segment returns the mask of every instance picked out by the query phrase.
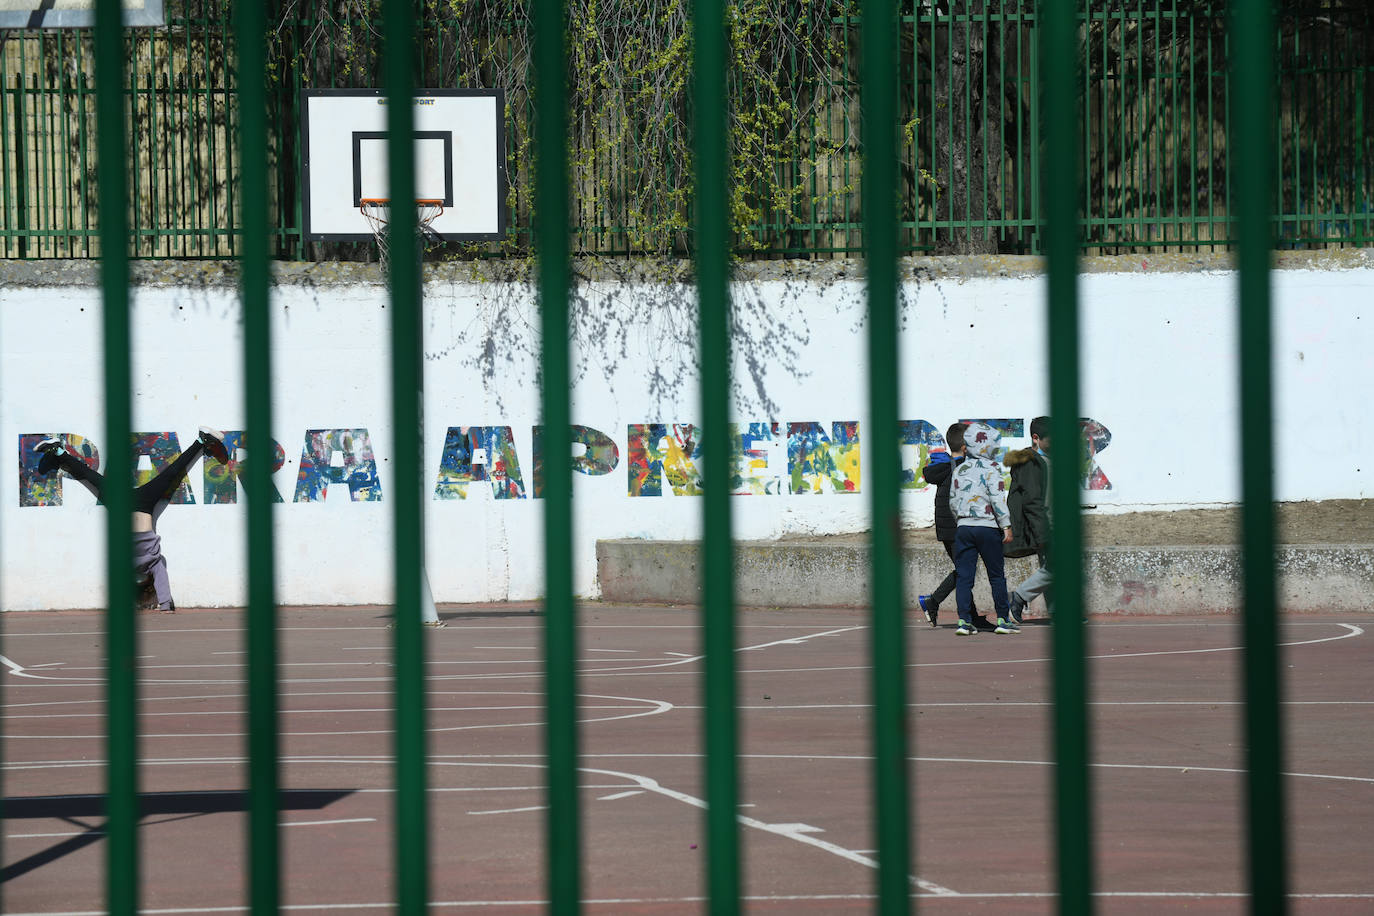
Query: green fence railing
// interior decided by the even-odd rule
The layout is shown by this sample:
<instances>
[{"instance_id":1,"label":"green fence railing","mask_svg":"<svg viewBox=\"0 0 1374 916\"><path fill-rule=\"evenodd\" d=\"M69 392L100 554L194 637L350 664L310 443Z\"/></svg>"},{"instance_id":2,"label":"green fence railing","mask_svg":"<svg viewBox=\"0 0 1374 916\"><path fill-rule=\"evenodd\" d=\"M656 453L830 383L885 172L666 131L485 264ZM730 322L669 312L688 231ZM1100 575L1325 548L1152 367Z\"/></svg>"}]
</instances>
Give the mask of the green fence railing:
<instances>
[{"instance_id":1,"label":"green fence railing","mask_svg":"<svg viewBox=\"0 0 1374 916\"><path fill-rule=\"evenodd\" d=\"M1284 912L1286 881L1272 523L1272 468L1269 449L1247 449L1244 459L1246 707L1251 911ZM873 728L878 907L885 914L909 910L916 817L910 809L901 574L897 559L898 449L895 435L873 437ZM1232 3L1233 94L1229 96L1243 209L1235 215L1240 244L1241 416L1246 429L1271 428L1268 201L1273 191L1273 66L1274 27L1267 0ZM1055 723L1059 911L1084 914L1094 909L1092 807L1077 475L1071 462L1057 462L1054 481L1056 526ZM555 913L580 912L582 857L577 799L576 662L577 629L572 594L571 468L554 465L545 482L548 895ZM897 429L896 261L901 248L896 186L900 180L898 94L884 77L900 47L891 0L871 0L866 9L861 130L866 138L869 385L875 432ZM546 437L568 428L569 178L565 109L563 0L543 0L536 6L536 178L540 217L535 226L543 326L543 420ZM745 870L737 840L733 578L729 506L724 487L705 489L706 596L704 612L710 911L737 913ZM420 625L420 489L396 490L395 755L396 759L395 890L400 913L424 913L428 894L425 667ZM108 495L107 909L118 916L137 913L140 884L136 626L127 580L131 559L129 491L114 487ZM697 118L694 122L699 242L696 255L703 355L708 366L730 365L726 113L729 104L723 0L695 0ZM279 911L276 651L271 499L249 498L249 611L251 855L248 893L255 914ZM107 441L124 441L130 426L129 267L121 237L127 188L119 0L100 0L96 47L101 210L113 215L101 224ZM1074 192L1043 198L1049 277L1049 367L1054 436L1076 438L1079 395L1076 263L1085 229ZM418 481L420 326L415 227L400 219L392 225L390 295L396 478ZM273 226L266 218L245 224L242 243L246 384L248 442L267 441L271 418L266 262ZM262 57L239 56L241 212L258 214L268 183L262 138L267 130ZM1042 97L1049 102L1076 98L1079 88L1073 0L1044 0ZM1072 163L1082 146L1078 105L1045 104L1045 187L1074 189L1084 174ZM413 79L404 55L394 54L387 69L393 194L402 196L414 185L407 140ZM728 372L703 378L703 443L723 443L728 414ZM385 47L408 47L412 36L407 0L386 0ZM251 497L270 494L270 464L248 458L245 482ZM240 42L250 46L264 25L247 2L236 25ZM130 476L129 455L114 449L106 456L114 479ZM723 449L705 458L707 481L729 474ZM566 437L554 453L571 454Z\"/></svg>"},{"instance_id":2,"label":"green fence railing","mask_svg":"<svg viewBox=\"0 0 1374 916\"><path fill-rule=\"evenodd\" d=\"M1237 177L1228 90L1227 3L1186 0L1076 0L1074 31L1061 50L1076 59L1085 90L1075 96L1084 126L1077 158L1081 248L1089 254L1234 249ZM1043 155L1038 133L1044 24L1033 0L976 0L964 3L894 0L895 57L889 73L898 127L898 252L1042 253ZM741 257L860 256L864 251L862 135L858 125L864 4L856 0L732 0L726 35L738 49L725 75L737 111L727 130L730 248ZM674 50L692 41L689 5L648 0L573 0L565 5L570 244L574 253L685 255L697 246L689 69L693 58ZM227 0L168 0L169 27L125 32L121 99L128 129L128 252L138 258L236 257L246 225L233 139L243 119ZM1279 246L1369 245L1374 238L1374 5L1352 0L1284 0L1271 44L1277 119L1265 137L1276 163L1276 195L1268 210ZM93 31L10 31L0 34L0 258L86 258L100 255ZM371 246L346 243L307 244L302 236L299 90L384 85L375 1L266 3L263 48L267 66L268 238L273 257L297 260L371 258ZM470 0L461 4L421 2L414 22L416 85L440 88L501 86L507 94L508 239L502 244L441 246L431 257L530 255L533 251L535 129L532 0Z\"/></svg>"}]
</instances>

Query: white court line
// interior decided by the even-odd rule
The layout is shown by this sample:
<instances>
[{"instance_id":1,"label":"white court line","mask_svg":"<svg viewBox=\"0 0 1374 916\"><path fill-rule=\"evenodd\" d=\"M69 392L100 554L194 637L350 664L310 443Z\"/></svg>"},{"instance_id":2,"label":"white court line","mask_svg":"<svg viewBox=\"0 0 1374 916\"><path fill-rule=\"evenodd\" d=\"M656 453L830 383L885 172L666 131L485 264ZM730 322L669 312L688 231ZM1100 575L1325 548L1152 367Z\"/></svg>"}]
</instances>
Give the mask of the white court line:
<instances>
[{"instance_id":1,"label":"white court line","mask_svg":"<svg viewBox=\"0 0 1374 916\"><path fill-rule=\"evenodd\" d=\"M302 714L347 714L394 713L394 707L366 708L279 709L279 715ZM542 704L532 705L442 707L430 705L426 708L430 712L536 711L545 709ZM141 712L139 717L150 718L164 717L179 718L187 717L226 716L242 717L245 713L239 709L216 711L158 712ZM84 713L5 714L4 719L104 719L102 712ZM643 709L643 703L634 705L599 704L594 708L598 710L621 709ZM673 708L699 708L699 707L675 707Z\"/></svg>"},{"instance_id":2,"label":"white court line","mask_svg":"<svg viewBox=\"0 0 1374 916\"><path fill-rule=\"evenodd\" d=\"M736 647L735 652L749 652L780 645L798 645L810 640L832 635L866 629L863 624L796 636L748 646ZM604 669L587 669L578 673L585 675L590 674L633 672L680 666L702 659L703 655L689 655L673 661ZM499 675L431 675L431 681L505 678L516 679L543 678L543 671L526 673L503 673ZM0 656L0 660L7 664L17 676L40 680L66 682L93 682L104 678L84 677L47 677L30 673L4 656ZM337 683L390 682L390 678L375 677L371 678L281 678L278 685L296 683ZM178 684L243 684L244 680L210 680L206 679L176 680L140 678L141 685ZM207 665L184 665L142 666L142 670L175 670L186 669L199 670L225 668L241 669L244 664L211 664ZM308 663L282 664L280 668L297 667L375 667L377 663L318 662ZM437 664L489 665L511 664L511 660L501 661L430 661L431 670ZM96 667L65 669L71 671L99 671L103 673L105 669ZM677 629L697 629L693 627L673 627Z\"/></svg>"},{"instance_id":3,"label":"white court line","mask_svg":"<svg viewBox=\"0 0 1374 916\"><path fill-rule=\"evenodd\" d=\"M1158 771L1182 771L1244 775L1246 769L1175 764L1174 765L1089 762L1091 768ZM282 763L317 764L372 765L391 762L393 757L381 755L294 755L283 758ZM0 769L7 771L95 768L104 766L104 758L85 758L80 760L71 759L15 762L5 762ZM204 766L209 765L242 766L249 762L245 756L212 756L211 757L139 758L141 766ZM1053 767L1055 761L908 756L908 762ZM484 761L534 760L539 754L517 754L471 755L441 754L429 755L433 765L457 765L471 760L471 765L485 765ZM872 762L868 755L831 755L739 754L740 760L831 761L854 763ZM582 759L632 760L637 759L704 759L704 753L629 753L607 754L583 753ZM1280 774L1285 778L1325 780L1374 784L1374 777L1354 776L1286 771ZM493 765L543 767L539 764L493 763ZM588 768L586 772L607 772Z\"/></svg>"},{"instance_id":4,"label":"white court line","mask_svg":"<svg viewBox=\"0 0 1374 916\"><path fill-rule=\"evenodd\" d=\"M1094 892L1092 897L1118 899L1246 899L1251 895L1243 892L1160 891L1156 892ZM742 895L740 901L755 903L811 903L872 901L878 899L875 894L849 894L781 895ZM663 897L583 898L580 903L588 906L677 905L709 903L709 898L702 896ZM552 903L546 899L493 900L430 901L429 908L492 908L511 907L547 909ZM284 904L279 907L282 912L330 912L374 910L391 913L396 908L394 902L374 903ZM139 909L140 916L201 916L250 912L246 905L216 907L184 907ZM1054 891L1036 892L984 893L961 893L954 896L971 900L1023 899L1051 899L1060 896ZM1374 893L1321 894L1317 893L1289 893L1288 900L1374 900ZM9 916L107 916L104 910L17 912ZM950 895L913 892L910 899L950 899Z\"/></svg>"},{"instance_id":5,"label":"white court line","mask_svg":"<svg viewBox=\"0 0 1374 916\"><path fill-rule=\"evenodd\" d=\"M583 669L578 672L581 676L638 677L662 674L679 674L698 675L696 671L671 672L662 670L697 661L705 656L684 656L677 661L620 668ZM1048 664L1054 660L1049 657L1033 657L917 663L908 663L907 669L1030 664ZM1243 645L1205 648L1086 656L1090 661L1243 651ZM49 682L49 686L79 686L104 681L98 677L68 677L33 674L1 655L0 661L11 668L17 676ZM474 674L447 674L431 675L428 681L509 680L529 680L543 678L543 671L526 673ZM141 686L240 686L247 682L243 679L164 679L140 678ZM391 683L393 678L379 676L342 678L281 678L278 685L342 683L350 684ZM826 666L807 668L751 668L738 670L737 674L792 673L816 674L824 672L868 670L867 666ZM1319 623L1314 625L1343 627L1348 631L1337 636L1279 643L1279 647L1289 648L1337 641L1364 635L1363 627L1344 623ZM796 640L867 628L861 625L797 638L788 638L761 645L736 648L739 652L779 644L795 644Z\"/></svg>"},{"instance_id":6,"label":"white court line","mask_svg":"<svg viewBox=\"0 0 1374 916\"><path fill-rule=\"evenodd\" d=\"M1053 657L1033 657L941 662L907 663L906 668L911 669L1033 664L1048 664L1053 662ZM1243 651L1245 646L1224 646L1207 648L1129 653L1104 654L1085 656L1086 660L1105 661L1121 659ZM736 674L811 673L846 671L869 671L869 667L855 665L802 668L740 668ZM1323 625L1344 627L1347 631L1336 636L1278 643L1279 648L1292 648L1342 640L1364 635L1365 630L1357 625L1341 623ZM580 671L580 675L637 677L669 672L642 672L631 669L619 672L614 669ZM442 675L440 679L455 679L485 677L485 675ZM689 675L696 672L681 672Z\"/></svg>"},{"instance_id":7,"label":"white court line","mask_svg":"<svg viewBox=\"0 0 1374 916\"><path fill-rule=\"evenodd\" d=\"M548 805L537 805L533 806L479 811L468 811L467 814L472 815L488 815L518 813L547 810Z\"/></svg>"},{"instance_id":8,"label":"white court line","mask_svg":"<svg viewBox=\"0 0 1374 916\"><path fill-rule=\"evenodd\" d=\"M621 630L700 630L699 624L661 625L629 624L578 624L578 630L608 629ZM277 626L277 632L337 632L360 631L377 632L386 628L391 616L387 614L383 622L369 626L323 627L307 626ZM141 634L177 635L188 634L220 633L243 634L244 627L198 628L167 628L145 627L140 630ZM542 623L533 622L521 625L469 625L460 623L455 627L448 627L463 633L494 630L528 632L532 630L543 631ZM46 637L107 636L104 630L96 631L40 632L34 633L6 632L6 639L25 637ZM748 624L741 626L740 630L794 629L808 624L794 622L783 624Z\"/></svg>"},{"instance_id":9,"label":"white court line","mask_svg":"<svg viewBox=\"0 0 1374 916\"><path fill-rule=\"evenodd\" d=\"M393 696L390 690L348 691L332 691L309 691L285 692L280 695L284 700L308 697ZM181 702L192 700L245 699L248 695L244 693L224 693L219 694L153 696L140 696L140 705L156 701ZM526 695L543 697L543 693L531 691L503 690L480 691L476 690L440 690L431 689L426 692L430 696ZM103 699L90 699L50 701L4 704L0 708L9 709L80 705L103 705ZM179 715L182 713L157 713L147 715ZM393 711L394 707L386 707L384 711ZM291 710L279 710L286 713Z\"/></svg>"},{"instance_id":10,"label":"white court line","mask_svg":"<svg viewBox=\"0 0 1374 916\"><path fill-rule=\"evenodd\" d=\"M1179 701L1160 700L1156 701L1089 701L1086 705L1093 707L1242 707L1247 704L1243 701L1218 700L1210 701ZM1008 707L1054 707L1053 701L1001 701L983 702L907 703L907 709L939 708ZM738 710L785 710L872 709L872 704L770 704L763 705L737 705ZM1374 701L1364 700L1331 700L1327 701L1280 701L1280 706L1357 706L1374 705ZM677 710L704 710L705 706L695 705L676 705ZM52 716L40 715L33 718L59 718L64 716L56 715ZM156 715L178 715L174 713L162 713ZM28 718L21 715L6 718Z\"/></svg>"},{"instance_id":11,"label":"white court line","mask_svg":"<svg viewBox=\"0 0 1374 916\"><path fill-rule=\"evenodd\" d=\"M643 790L632 790L620 792L600 797L596 800L603 801L611 801L643 794Z\"/></svg>"},{"instance_id":12,"label":"white court line","mask_svg":"<svg viewBox=\"0 0 1374 916\"><path fill-rule=\"evenodd\" d=\"M533 646L472 646L471 648L475 650L508 650L531 651L536 651L537 647Z\"/></svg>"},{"instance_id":13,"label":"white court line","mask_svg":"<svg viewBox=\"0 0 1374 916\"><path fill-rule=\"evenodd\" d=\"M80 837L102 837L106 835L104 831L98 830L84 831L54 833L8 834L4 835L5 840L32 839L69 838Z\"/></svg>"},{"instance_id":14,"label":"white court line","mask_svg":"<svg viewBox=\"0 0 1374 916\"><path fill-rule=\"evenodd\" d=\"M817 828L798 823L775 824L737 813L737 821L740 825L752 828L820 849L838 857L874 869L878 868L878 860L811 835ZM632 781L646 790L703 810L708 808L707 801L682 792L667 788L651 777L620 771L578 767L581 772L621 777ZM917 887L941 896L953 896L957 892L911 874L910 881Z\"/></svg>"},{"instance_id":15,"label":"white court line","mask_svg":"<svg viewBox=\"0 0 1374 916\"><path fill-rule=\"evenodd\" d=\"M1053 701L981 701L977 702L909 703L907 709L1024 708L1053 708ZM1090 701L1087 706L1108 708L1123 707L1213 707L1222 708L1245 707L1245 701ZM871 709L872 704L778 704L752 705L740 704L736 709L748 711L852 710ZM395 707L279 709L278 715L391 714ZM544 705L483 706L427 706L429 713L502 712L543 711ZM139 718L243 717L243 709L217 711L141 712ZM3 713L3 719L13 721L36 719L105 719L103 712L84 713L43 713L25 714ZM1282 707L1374 706L1374 700L1333 700L1329 701L1280 701ZM10 739L77 738L103 739L104 735L23 735L10 733L5 736ZM643 704L598 704L593 708L598 711L619 710L643 710ZM141 737L243 737L242 732L218 734L197 734L145 735ZM672 709L682 711L702 711L703 705L674 705ZM367 732L331 733L331 735L373 733ZM310 733L283 732L284 735L302 735Z\"/></svg>"},{"instance_id":16,"label":"white court line","mask_svg":"<svg viewBox=\"0 0 1374 916\"><path fill-rule=\"evenodd\" d=\"M20 839L40 839L86 837L102 837L107 834L102 830L50 833L18 834L6 834L5 839L15 840ZM353 818L333 820L292 822L281 822L279 826L284 827L318 826L327 825L376 822L376 818Z\"/></svg>"},{"instance_id":17,"label":"white court line","mask_svg":"<svg viewBox=\"0 0 1374 916\"><path fill-rule=\"evenodd\" d=\"M584 705L577 721L581 724L603 723L663 714L674 710L674 705L666 701L643 698L579 694L578 698L584 700L610 700L628 704L610 706ZM505 722L452 726L428 726L426 730L429 734L466 731L540 727L546 723L541 717L524 722ZM393 734L392 728L320 731L281 731L281 737L351 736ZM181 733L150 733L139 735L145 739L185 739L198 738L215 739L248 737L248 732L198 733L185 732ZM11 733L4 736L10 740L100 740L106 736L98 734L20 735ZM598 715L603 710L608 712L618 710L631 710L620 715ZM528 707L541 711L543 707ZM176 715L169 713L156 715Z\"/></svg>"}]
</instances>

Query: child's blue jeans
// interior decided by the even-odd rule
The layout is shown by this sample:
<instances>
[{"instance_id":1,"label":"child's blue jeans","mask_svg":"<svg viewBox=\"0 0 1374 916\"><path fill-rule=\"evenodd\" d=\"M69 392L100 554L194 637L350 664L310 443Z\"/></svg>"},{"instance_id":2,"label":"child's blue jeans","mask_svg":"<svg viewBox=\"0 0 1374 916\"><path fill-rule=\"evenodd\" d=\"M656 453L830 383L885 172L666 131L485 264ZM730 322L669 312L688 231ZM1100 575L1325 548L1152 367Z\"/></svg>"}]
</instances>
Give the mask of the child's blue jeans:
<instances>
[{"instance_id":1,"label":"child's blue jeans","mask_svg":"<svg viewBox=\"0 0 1374 916\"><path fill-rule=\"evenodd\" d=\"M992 594L996 616L1004 619L1008 614L1009 600L1004 568L1002 533L1001 528L967 525L957 527L954 545L954 557L957 575L956 596L959 618L965 622L972 623L973 587L978 558L982 557Z\"/></svg>"}]
</instances>

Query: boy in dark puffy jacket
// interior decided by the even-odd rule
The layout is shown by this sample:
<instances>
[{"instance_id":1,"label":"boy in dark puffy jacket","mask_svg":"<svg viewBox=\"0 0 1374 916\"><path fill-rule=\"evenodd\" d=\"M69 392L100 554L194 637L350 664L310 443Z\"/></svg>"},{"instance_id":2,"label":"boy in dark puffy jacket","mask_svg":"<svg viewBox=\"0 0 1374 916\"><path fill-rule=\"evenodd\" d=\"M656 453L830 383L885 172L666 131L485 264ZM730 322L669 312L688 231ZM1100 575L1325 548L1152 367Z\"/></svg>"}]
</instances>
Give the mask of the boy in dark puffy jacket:
<instances>
[{"instance_id":1,"label":"boy in dark puffy jacket","mask_svg":"<svg viewBox=\"0 0 1374 916\"><path fill-rule=\"evenodd\" d=\"M958 421L948 428L945 436L948 452L932 452L921 475L927 482L936 485L935 508L935 525L937 538L953 562L953 546L956 530L956 519L950 507L950 483L954 468L964 460L965 452L964 432L969 424ZM918 596L918 602L932 628L938 626L938 607L956 587L957 573L952 567L950 572L931 594ZM995 626L974 609L973 619L977 629L992 630Z\"/></svg>"},{"instance_id":2,"label":"boy in dark puffy jacket","mask_svg":"<svg viewBox=\"0 0 1374 916\"><path fill-rule=\"evenodd\" d=\"M1036 597L1047 593L1053 581L1046 561L1051 539L1048 507L1050 483L1049 459L1050 447L1050 418L1042 416L1034 418L1030 425L1032 447L1007 453L1005 461L1011 473L1011 486L1008 498L1014 539L1004 547L1004 554L1009 557L1037 555L1037 570L1010 593L1009 619L1019 626L1028 603Z\"/></svg>"}]
</instances>

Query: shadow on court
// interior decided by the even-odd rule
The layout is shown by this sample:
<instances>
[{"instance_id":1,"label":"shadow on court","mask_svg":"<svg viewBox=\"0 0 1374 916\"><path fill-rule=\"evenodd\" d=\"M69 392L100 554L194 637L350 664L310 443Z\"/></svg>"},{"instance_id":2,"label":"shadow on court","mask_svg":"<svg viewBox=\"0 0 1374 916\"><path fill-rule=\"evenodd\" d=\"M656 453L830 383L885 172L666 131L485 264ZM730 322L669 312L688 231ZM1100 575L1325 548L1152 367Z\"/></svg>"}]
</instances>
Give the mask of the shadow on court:
<instances>
[{"instance_id":1,"label":"shadow on court","mask_svg":"<svg viewBox=\"0 0 1374 916\"><path fill-rule=\"evenodd\" d=\"M5 798L1 810L6 821L38 818L60 820L84 831L0 869L0 882L6 882L51 863L105 838L104 824L90 825L84 820L106 817L106 799L104 795L88 794ZM247 813L249 801L248 792L238 790L151 793L140 794L139 813L141 818L158 816L176 819L232 812ZM282 790L278 804L279 811L321 810L353 793L352 789Z\"/></svg>"}]
</instances>

